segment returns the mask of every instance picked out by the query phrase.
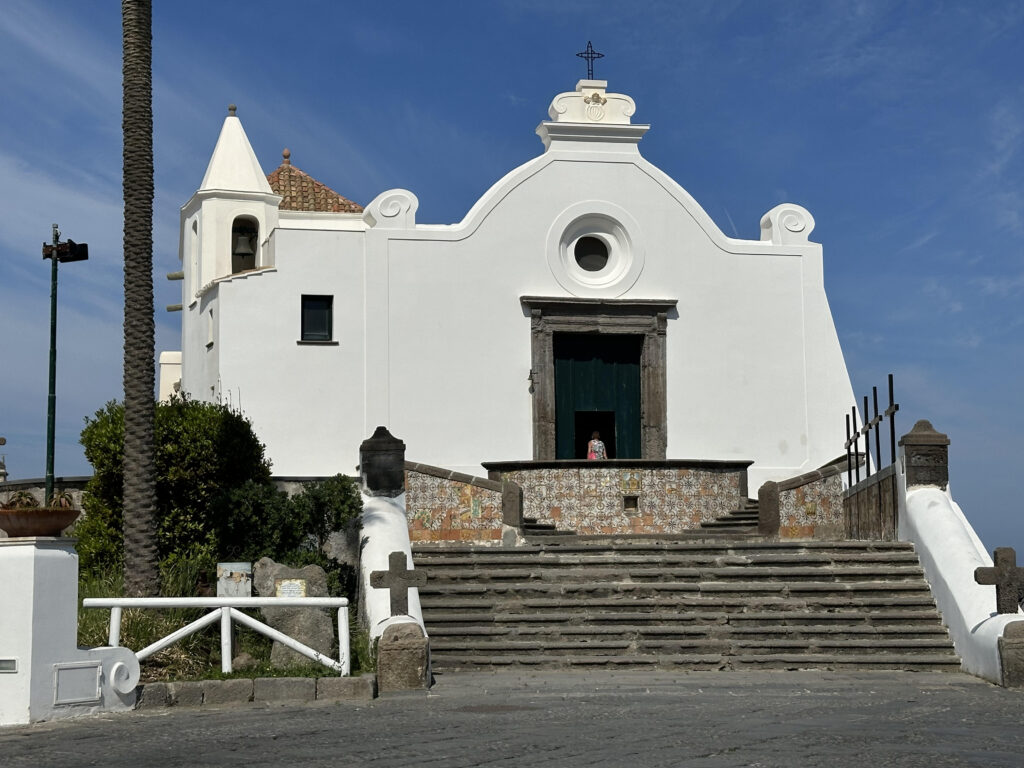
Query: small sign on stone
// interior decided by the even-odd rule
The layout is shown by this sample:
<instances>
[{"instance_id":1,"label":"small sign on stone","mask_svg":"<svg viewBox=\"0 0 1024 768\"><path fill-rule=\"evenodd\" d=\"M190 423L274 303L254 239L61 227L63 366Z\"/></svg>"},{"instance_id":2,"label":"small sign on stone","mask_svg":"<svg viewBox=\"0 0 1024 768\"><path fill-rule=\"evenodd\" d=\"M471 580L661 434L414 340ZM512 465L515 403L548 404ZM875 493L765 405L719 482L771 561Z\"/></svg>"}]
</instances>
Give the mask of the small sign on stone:
<instances>
[{"instance_id":1,"label":"small sign on stone","mask_svg":"<svg viewBox=\"0 0 1024 768\"><path fill-rule=\"evenodd\" d=\"M247 562L217 563L217 597L252 597L252 564Z\"/></svg>"},{"instance_id":2,"label":"small sign on stone","mask_svg":"<svg viewBox=\"0 0 1024 768\"><path fill-rule=\"evenodd\" d=\"M277 598L303 598L307 596L306 583L305 579L286 578L288 579L275 579L275 593Z\"/></svg>"}]
</instances>

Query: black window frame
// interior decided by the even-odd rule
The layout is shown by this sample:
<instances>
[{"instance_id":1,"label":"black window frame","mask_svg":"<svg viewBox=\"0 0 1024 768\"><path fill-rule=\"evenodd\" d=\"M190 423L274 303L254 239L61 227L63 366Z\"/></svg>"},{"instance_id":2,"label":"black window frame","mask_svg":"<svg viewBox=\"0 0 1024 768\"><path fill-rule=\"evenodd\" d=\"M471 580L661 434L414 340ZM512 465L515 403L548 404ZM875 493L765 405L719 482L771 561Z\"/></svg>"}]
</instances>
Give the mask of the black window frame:
<instances>
[{"instance_id":1,"label":"black window frame","mask_svg":"<svg viewBox=\"0 0 1024 768\"><path fill-rule=\"evenodd\" d=\"M302 294L301 299L300 322L300 340L304 342L333 342L333 295L309 294ZM320 310L326 317L326 331L312 328L313 323L309 321L309 313ZM320 307L312 306L316 303L322 303Z\"/></svg>"}]
</instances>

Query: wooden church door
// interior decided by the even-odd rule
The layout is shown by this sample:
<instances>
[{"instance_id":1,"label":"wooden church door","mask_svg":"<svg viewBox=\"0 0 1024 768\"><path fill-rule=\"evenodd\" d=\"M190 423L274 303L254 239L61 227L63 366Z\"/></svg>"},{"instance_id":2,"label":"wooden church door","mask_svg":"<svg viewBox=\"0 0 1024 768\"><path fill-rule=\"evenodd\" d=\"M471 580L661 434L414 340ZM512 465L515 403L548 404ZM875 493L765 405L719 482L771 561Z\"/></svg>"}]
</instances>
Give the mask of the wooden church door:
<instances>
[{"instance_id":1,"label":"wooden church door","mask_svg":"<svg viewBox=\"0 0 1024 768\"><path fill-rule=\"evenodd\" d=\"M641 429L640 362L643 340L642 335L583 333L555 333L553 339L556 425L556 459L586 458L586 445L594 431L598 431L607 448L609 458L641 458Z\"/></svg>"}]
</instances>

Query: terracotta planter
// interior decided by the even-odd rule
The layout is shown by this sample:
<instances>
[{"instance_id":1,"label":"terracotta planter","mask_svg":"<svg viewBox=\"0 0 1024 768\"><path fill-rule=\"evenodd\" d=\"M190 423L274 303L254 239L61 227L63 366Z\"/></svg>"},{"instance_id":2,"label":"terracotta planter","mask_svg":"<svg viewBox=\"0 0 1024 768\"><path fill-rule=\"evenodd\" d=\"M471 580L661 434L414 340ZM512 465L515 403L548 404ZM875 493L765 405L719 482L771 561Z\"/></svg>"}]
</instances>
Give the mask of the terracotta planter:
<instances>
[{"instance_id":1,"label":"terracotta planter","mask_svg":"<svg viewBox=\"0 0 1024 768\"><path fill-rule=\"evenodd\" d=\"M0 508L0 528L10 537L60 536L62 531L73 523L80 514L80 510L61 507L38 507L34 508L18 508L14 509Z\"/></svg>"}]
</instances>

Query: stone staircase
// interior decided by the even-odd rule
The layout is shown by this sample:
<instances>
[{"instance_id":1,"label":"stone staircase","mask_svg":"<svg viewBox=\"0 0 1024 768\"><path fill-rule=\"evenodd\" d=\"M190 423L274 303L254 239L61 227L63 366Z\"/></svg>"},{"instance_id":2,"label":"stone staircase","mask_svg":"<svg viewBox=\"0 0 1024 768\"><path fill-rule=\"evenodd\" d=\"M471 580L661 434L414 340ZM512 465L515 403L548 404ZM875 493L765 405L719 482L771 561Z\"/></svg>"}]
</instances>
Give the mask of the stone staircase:
<instances>
[{"instance_id":1,"label":"stone staircase","mask_svg":"<svg viewBox=\"0 0 1024 768\"><path fill-rule=\"evenodd\" d=\"M633 538L557 536L537 545L505 550L491 547L418 545L413 549L416 568L426 570L428 579L420 594L435 672L517 665L525 668L666 667L685 669L850 669L959 670L959 664L912 545L898 542L773 542L711 534L704 542L688 537Z\"/></svg>"},{"instance_id":2,"label":"stone staircase","mask_svg":"<svg viewBox=\"0 0 1024 768\"><path fill-rule=\"evenodd\" d=\"M759 502L755 499L744 499L739 509L731 511L718 519L701 524L701 532L724 532L732 534L756 534L758 530L759 510Z\"/></svg>"}]
</instances>

